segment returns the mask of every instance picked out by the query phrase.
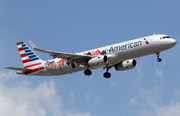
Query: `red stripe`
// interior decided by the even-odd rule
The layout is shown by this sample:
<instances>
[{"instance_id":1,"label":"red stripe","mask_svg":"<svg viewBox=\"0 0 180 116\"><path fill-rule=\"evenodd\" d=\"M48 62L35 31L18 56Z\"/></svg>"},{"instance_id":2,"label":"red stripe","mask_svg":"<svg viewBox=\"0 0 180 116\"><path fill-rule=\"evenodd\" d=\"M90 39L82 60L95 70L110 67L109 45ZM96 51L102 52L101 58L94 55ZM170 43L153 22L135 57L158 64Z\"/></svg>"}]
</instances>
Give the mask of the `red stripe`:
<instances>
[{"instance_id":1,"label":"red stripe","mask_svg":"<svg viewBox=\"0 0 180 116\"><path fill-rule=\"evenodd\" d=\"M33 64L25 67L23 67L27 69L28 68L42 64L40 63L35 63L37 64Z\"/></svg>"},{"instance_id":2,"label":"red stripe","mask_svg":"<svg viewBox=\"0 0 180 116\"><path fill-rule=\"evenodd\" d=\"M34 68L36 69L32 69L32 73L33 72L39 71L39 68Z\"/></svg>"},{"instance_id":3,"label":"red stripe","mask_svg":"<svg viewBox=\"0 0 180 116\"><path fill-rule=\"evenodd\" d=\"M25 53L20 55L22 57L24 57L28 55Z\"/></svg>"},{"instance_id":4,"label":"red stripe","mask_svg":"<svg viewBox=\"0 0 180 116\"><path fill-rule=\"evenodd\" d=\"M24 63L30 62L30 59L26 59L26 60L21 61Z\"/></svg>"},{"instance_id":5,"label":"red stripe","mask_svg":"<svg viewBox=\"0 0 180 116\"><path fill-rule=\"evenodd\" d=\"M46 69L43 67L44 66L33 69L31 71L27 71L23 73L27 75L29 74L40 70Z\"/></svg>"},{"instance_id":6,"label":"red stripe","mask_svg":"<svg viewBox=\"0 0 180 116\"><path fill-rule=\"evenodd\" d=\"M20 51L25 50L22 48L23 47L17 49Z\"/></svg>"},{"instance_id":7,"label":"red stripe","mask_svg":"<svg viewBox=\"0 0 180 116\"><path fill-rule=\"evenodd\" d=\"M18 43L15 44L20 45L19 41Z\"/></svg>"}]
</instances>

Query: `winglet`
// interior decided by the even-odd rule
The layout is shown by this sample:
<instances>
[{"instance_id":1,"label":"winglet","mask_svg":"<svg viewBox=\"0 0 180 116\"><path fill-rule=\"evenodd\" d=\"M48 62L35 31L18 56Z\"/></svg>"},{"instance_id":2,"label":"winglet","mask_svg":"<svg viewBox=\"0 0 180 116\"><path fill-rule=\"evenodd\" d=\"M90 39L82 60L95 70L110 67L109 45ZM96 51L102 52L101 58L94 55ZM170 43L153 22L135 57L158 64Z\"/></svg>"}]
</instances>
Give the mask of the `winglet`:
<instances>
[{"instance_id":1,"label":"winglet","mask_svg":"<svg viewBox=\"0 0 180 116\"><path fill-rule=\"evenodd\" d=\"M30 43L33 49L38 48L29 40Z\"/></svg>"}]
</instances>

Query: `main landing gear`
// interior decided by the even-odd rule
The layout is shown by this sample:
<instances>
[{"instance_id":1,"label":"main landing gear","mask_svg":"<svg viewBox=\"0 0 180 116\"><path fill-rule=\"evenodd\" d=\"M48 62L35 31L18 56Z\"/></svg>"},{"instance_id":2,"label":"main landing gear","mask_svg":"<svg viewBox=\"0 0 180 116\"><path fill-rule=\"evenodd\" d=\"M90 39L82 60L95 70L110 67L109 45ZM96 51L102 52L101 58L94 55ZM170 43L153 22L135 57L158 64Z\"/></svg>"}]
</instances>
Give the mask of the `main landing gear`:
<instances>
[{"instance_id":1,"label":"main landing gear","mask_svg":"<svg viewBox=\"0 0 180 116\"><path fill-rule=\"evenodd\" d=\"M103 76L105 77L103 78L110 78L111 76L112 75L108 72L105 72Z\"/></svg>"},{"instance_id":2,"label":"main landing gear","mask_svg":"<svg viewBox=\"0 0 180 116\"><path fill-rule=\"evenodd\" d=\"M160 52L159 52L155 54L157 55L157 61L160 62L163 60L160 58L159 57Z\"/></svg>"},{"instance_id":3,"label":"main landing gear","mask_svg":"<svg viewBox=\"0 0 180 116\"><path fill-rule=\"evenodd\" d=\"M92 73L92 71L88 69L87 68L84 72L85 75L90 76Z\"/></svg>"},{"instance_id":4,"label":"main landing gear","mask_svg":"<svg viewBox=\"0 0 180 116\"><path fill-rule=\"evenodd\" d=\"M104 75L104 78L110 78L111 76L111 75L108 71L109 69L107 67L107 71L104 73L103 77ZM87 68L84 72L85 75L90 76L92 73L92 71L88 69Z\"/></svg>"},{"instance_id":5,"label":"main landing gear","mask_svg":"<svg viewBox=\"0 0 180 116\"><path fill-rule=\"evenodd\" d=\"M112 75L108 72L109 68L107 67L106 69L108 70L103 74L104 78L110 78L111 76Z\"/></svg>"}]
</instances>

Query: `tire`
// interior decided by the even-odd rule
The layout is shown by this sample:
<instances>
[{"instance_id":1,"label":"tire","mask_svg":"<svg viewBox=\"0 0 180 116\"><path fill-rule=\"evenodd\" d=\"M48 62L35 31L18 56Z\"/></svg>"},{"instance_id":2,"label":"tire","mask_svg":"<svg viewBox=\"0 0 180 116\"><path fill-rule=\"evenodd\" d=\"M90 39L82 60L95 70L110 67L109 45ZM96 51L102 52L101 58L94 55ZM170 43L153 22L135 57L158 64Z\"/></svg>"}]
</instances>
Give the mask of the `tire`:
<instances>
[{"instance_id":1,"label":"tire","mask_svg":"<svg viewBox=\"0 0 180 116\"><path fill-rule=\"evenodd\" d=\"M92 71L88 69L84 71L84 74L88 76L90 76L92 73Z\"/></svg>"},{"instance_id":2,"label":"tire","mask_svg":"<svg viewBox=\"0 0 180 116\"><path fill-rule=\"evenodd\" d=\"M157 61L160 62L163 60L160 58L158 58Z\"/></svg>"},{"instance_id":3,"label":"tire","mask_svg":"<svg viewBox=\"0 0 180 116\"><path fill-rule=\"evenodd\" d=\"M103 78L110 78L111 76L112 75L108 72L105 72L103 76L105 77Z\"/></svg>"}]
</instances>

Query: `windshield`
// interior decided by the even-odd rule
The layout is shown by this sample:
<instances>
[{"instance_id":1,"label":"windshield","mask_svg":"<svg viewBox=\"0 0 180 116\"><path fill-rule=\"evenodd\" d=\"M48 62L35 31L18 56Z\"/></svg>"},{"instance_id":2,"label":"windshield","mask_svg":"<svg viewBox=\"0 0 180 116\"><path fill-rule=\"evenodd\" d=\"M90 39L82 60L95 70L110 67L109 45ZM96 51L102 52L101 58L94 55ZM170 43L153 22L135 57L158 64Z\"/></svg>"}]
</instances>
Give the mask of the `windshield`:
<instances>
[{"instance_id":1,"label":"windshield","mask_svg":"<svg viewBox=\"0 0 180 116\"><path fill-rule=\"evenodd\" d=\"M159 39L162 39L171 38L168 36L164 36Z\"/></svg>"}]
</instances>

